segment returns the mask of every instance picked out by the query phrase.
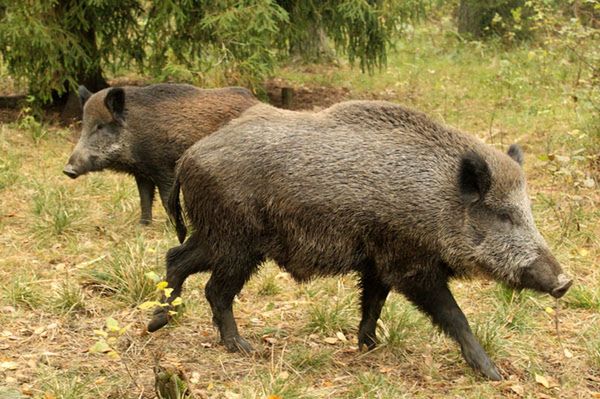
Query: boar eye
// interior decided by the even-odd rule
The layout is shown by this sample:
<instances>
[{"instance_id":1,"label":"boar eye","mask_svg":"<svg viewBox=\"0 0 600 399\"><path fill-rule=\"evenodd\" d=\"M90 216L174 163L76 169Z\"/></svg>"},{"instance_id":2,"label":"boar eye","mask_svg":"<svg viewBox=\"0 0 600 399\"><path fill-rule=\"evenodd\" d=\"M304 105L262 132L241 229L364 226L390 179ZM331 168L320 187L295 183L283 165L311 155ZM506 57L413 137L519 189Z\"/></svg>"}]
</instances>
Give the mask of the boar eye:
<instances>
[{"instance_id":1,"label":"boar eye","mask_svg":"<svg viewBox=\"0 0 600 399\"><path fill-rule=\"evenodd\" d=\"M101 130L104 126L104 125L100 123L96 125L96 129L94 130Z\"/></svg>"},{"instance_id":2,"label":"boar eye","mask_svg":"<svg viewBox=\"0 0 600 399\"><path fill-rule=\"evenodd\" d=\"M506 223L512 225L514 225L514 222L512 217L509 213L505 212L502 212L498 214L498 217L501 222Z\"/></svg>"}]
</instances>

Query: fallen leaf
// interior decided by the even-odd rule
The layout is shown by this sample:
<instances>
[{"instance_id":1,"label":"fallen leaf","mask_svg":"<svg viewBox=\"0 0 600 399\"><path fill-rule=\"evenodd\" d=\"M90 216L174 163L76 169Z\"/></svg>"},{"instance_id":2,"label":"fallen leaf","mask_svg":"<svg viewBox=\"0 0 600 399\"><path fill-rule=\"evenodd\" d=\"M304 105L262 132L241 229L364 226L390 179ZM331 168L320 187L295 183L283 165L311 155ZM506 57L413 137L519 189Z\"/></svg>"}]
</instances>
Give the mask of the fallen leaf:
<instances>
[{"instance_id":1,"label":"fallen leaf","mask_svg":"<svg viewBox=\"0 0 600 399\"><path fill-rule=\"evenodd\" d=\"M95 353L104 353L108 352L112 350L108 344L104 341L103 340L95 343L89 350L90 352Z\"/></svg>"},{"instance_id":2,"label":"fallen leaf","mask_svg":"<svg viewBox=\"0 0 600 399\"><path fill-rule=\"evenodd\" d=\"M111 332L115 332L120 330L119 324L118 323L114 318L110 317L109 316L106 320L106 326L108 331Z\"/></svg>"},{"instance_id":3,"label":"fallen leaf","mask_svg":"<svg viewBox=\"0 0 600 399\"><path fill-rule=\"evenodd\" d=\"M171 302L172 306L178 306L182 304L183 302L181 297L177 297ZM169 293L167 296L167 290L169 290L170 289L165 289L165 295L168 297L170 297L171 294ZM171 288L170 290L172 290Z\"/></svg>"},{"instance_id":4,"label":"fallen leaf","mask_svg":"<svg viewBox=\"0 0 600 399\"><path fill-rule=\"evenodd\" d=\"M289 377L289 373L287 371L283 371L279 373L278 378L282 380L287 380Z\"/></svg>"},{"instance_id":5,"label":"fallen leaf","mask_svg":"<svg viewBox=\"0 0 600 399\"><path fill-rule=\"evenodd\" d=\"M515 384L510 387L510 389L518 395L520 396L524 396L524 388L523 386L519 384Z\"/></svg>"},{"instance_id":6,"label":"fallen leaf","mask_svg":"<svg viewBox=\"0 0 600 399\"><path fill-rule=\"evenodd\" d=\"M545 376L537 374L535 374L535 381L540 384L544 386L545 388L549 388L550 386L550 384L548 380Z\"/></svg>"},{"instance_id":7,"label":"fallen leaf","mask_svg":"<svg viewBox=\"0 0 600 399\"><path fill-rule=\"evenodd\" d=\"M332 345L337 343L338 339L335 337L326 337L328 338L324 338L323 342L324 340L325 343L332 344Z\"/></svg>"},{"instance_id":8,"label":"fallen leaf","mask_svg":"<svg viewBox=\"0 0 600 399\"><path fill-rule=\"evenodd\" d=\"M568 350L570 349L564 348L564 353L565 357L571 359L569 358L573 358L573 354Z\"/></svg>"},{"instance_id":9,"label":"fallen leaf","mask_svg":"<svg viewBox=\"0 0 600 399\"><path fill-rule=\"evenodd\" d=\"M543 310L545 310L545 312L551 315L555 313L553 312L555 312L553 308L549 307L547 307Z\"/></svg>"},{"instance_id":10,"label":"fallen leaf","mask_svg":"<svg viewBox=\"0 0 600 399\"><path fill-rule=\"evenodd\" d=\"M9 361L3 361L5 362L0 362L0 369L9 370L16 370L18 366L19 365L15 362Z\"/></svg>"},{"instance_id":11,"label":"fallen leaf","mask_svg":"<svg viewBox=\"0 0 600 399\"><path fill-rule=\"evenodd\" d=\"M348 341L345 335L341 332L337 332L336 335L338 339L343 342L347 342Z\"/></svg>"},{"instance_id":12,"label":"fallen leaf","mask_svg":"<svg viewBox=\"0 0 600 399\"><path fill-rule=\"evenodd\" d=\"M160 278L155 272L151 271L146 273L145 272L145 276L149 279L153 281L154 283L158 283L160 280Z\"/></svg>"},{"instance_id":13,"label":"fallen leaf","mask_svg":"<svg viewBox=\"0 0 600 399\"><path fill-rule=\"evenodd\" d=\"M588 178L583 181L583 185L587 188L593 188L595 186L595 182L592 178Z\"/></svg>"}]
</instances>

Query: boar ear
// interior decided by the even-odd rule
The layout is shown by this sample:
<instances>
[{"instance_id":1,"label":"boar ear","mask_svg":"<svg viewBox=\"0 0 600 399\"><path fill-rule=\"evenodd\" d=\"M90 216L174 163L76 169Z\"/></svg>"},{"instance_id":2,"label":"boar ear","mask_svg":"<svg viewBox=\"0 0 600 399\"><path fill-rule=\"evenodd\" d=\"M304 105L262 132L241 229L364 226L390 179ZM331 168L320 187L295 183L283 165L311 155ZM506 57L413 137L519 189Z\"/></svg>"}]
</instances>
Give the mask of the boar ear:
<instances>
[{"instance_id":1,"label":"boar ear","mask_svg":"<svg viewBox=\"0 0 600 399\"><path fill-rule=\"evenodd\" d=\"M78 88L78 93L80 101L80 104L82 108L87 101L92 95L93 93L90 92L84 85L80 85Z\"/></svg>"},{"instance_id":2,"label":"boar ear","mask_svg":"<svg viewBox=\"0 0 600 399\"><path fill-rule=\"evenodd\" d=\"M122 88L117 87L109 89L107 93L104 101L105 105L112 115L115 120L119 121L123 121L124 117L124 112L125 94Z\"/></svg>"},{"instance_id":3,"label":"boar ear","mask_svg":"<svg viewBox=\"0 0 600 399\"><path fill-rule=\"evenodd\" d=\"M491 185L491 173L489 167L484 159L477 153L471 150L465 154L462 158L459 171L459 187L461 198L467 203L472 203L477 201L484 197Z\"/></svg>"},{"instance_id":4,"label":"boar ear","mask_svg":"<svg viewBox=\"0 0 600 399\"><path fill-rule=\"evenodd\" d=\"M507 154L520 165L521 165L522 167L524 158L522 150L519 145L515 144L512 144L509 148Z\"/></svg>"}]
</instances>

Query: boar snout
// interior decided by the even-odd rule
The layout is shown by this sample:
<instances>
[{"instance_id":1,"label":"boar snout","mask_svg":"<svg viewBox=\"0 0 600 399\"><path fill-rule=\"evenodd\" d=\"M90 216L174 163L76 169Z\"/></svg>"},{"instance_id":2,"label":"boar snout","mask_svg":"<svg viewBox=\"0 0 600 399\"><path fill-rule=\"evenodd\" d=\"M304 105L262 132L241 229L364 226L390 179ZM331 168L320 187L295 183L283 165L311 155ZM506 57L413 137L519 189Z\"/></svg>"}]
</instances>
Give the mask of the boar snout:
<instances>
[{"instance_id":1,"label":"boar snout","mask_svg":"<svg viewBox=\"0 0 600 399\"><path fill-rule=\"evenodd\" d=\"M549 294L556 298L562 297L568 290L572 284L572 280L564 274L561 267L555 258L550 253L544 253L537 258L532 264L524 269L521 278L520 284L521 288L528 288Z\"/></svg>"},{"instance_id":2,"label":"boar snout","mask_svg":"<svg viewBox=\"0 0 600 399\"><path fill-rule=\"evenodd\" d=\"M560 274L557 279L558 283L557 287L551 292L551 295L556 298L559 298L563 296L568 290L571 286L573 281L568 277L564 274Z\"/></svg>"},{"instance_id":3,"label":"boar snout","mask_svg":"<svg viewBox=\"0 0 600 399\"><path fill-rule=\"evenodd\" d=\"M79 175L79 173L75 170L71 164L68 164L64 167L63 172L64 174L73 179L77 178Z\"/></svg>"}]
</instances>

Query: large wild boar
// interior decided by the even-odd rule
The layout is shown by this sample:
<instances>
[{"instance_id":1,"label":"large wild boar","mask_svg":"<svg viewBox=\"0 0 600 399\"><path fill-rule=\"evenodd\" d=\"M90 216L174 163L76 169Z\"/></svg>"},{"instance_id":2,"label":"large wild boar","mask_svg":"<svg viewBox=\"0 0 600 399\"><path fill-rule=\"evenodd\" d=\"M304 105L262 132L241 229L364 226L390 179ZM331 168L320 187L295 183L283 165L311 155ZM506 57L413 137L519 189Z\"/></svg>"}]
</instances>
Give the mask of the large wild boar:
<instances>
[{"instance_id":1,"label":"large wild boar","mask_svg":"<svg viewBox=\"0 0 600 399\"><path fill-rule=\"evenodd\" d=\"M140 197L142 225L152 221L152 206L156 186L165 205L173 182L175 163L185 150L200 139L212 133L259 101L246 89L235 87L205 90L186 84L157 84L144 87L120 87L106 89L93 94L80 85L79 92L83 110L82 134L63 171L67 176L74 178L92 171L107 169L131 174L135 177Z\"/></svg>"},{"instance_id":2,"label":"large wild boar","mask_svg":"<svg viewBox=\"0 0 600 399\"><path fill-rule=\"evenodd\" d=\"M170 249L167 255L167 282L174 290L169 300L180 295L183 282L191 273L212 270L205 292L223 343L230 350L251 351L251 346L239 335L232 311L232 300L265 258L270 258L300 282L316 276L338 275L354 271L360 275L362 317L358 332L359 346L371 348L376 344L376 323L390 289L402 293L458 344L467 363L490 379L499 380L501 375L480 345L447 285L450 279L484 275L519 289L528 288L561 297L571 285L534 224L521 163L524 155L516 144L505 154L471 136L434 122L423 114L388 102L344 102L314 114L279 110L262 104L252 107L238 119L191 147L180 159L176 181L169 202L169 212L176 221L180 234L185 235L179 202L179 189L183 194L186 211L195 230L182 245ZM168 322L167 307L158 309L148 327L152 332Z\"/></svg>"}]
</instances>

